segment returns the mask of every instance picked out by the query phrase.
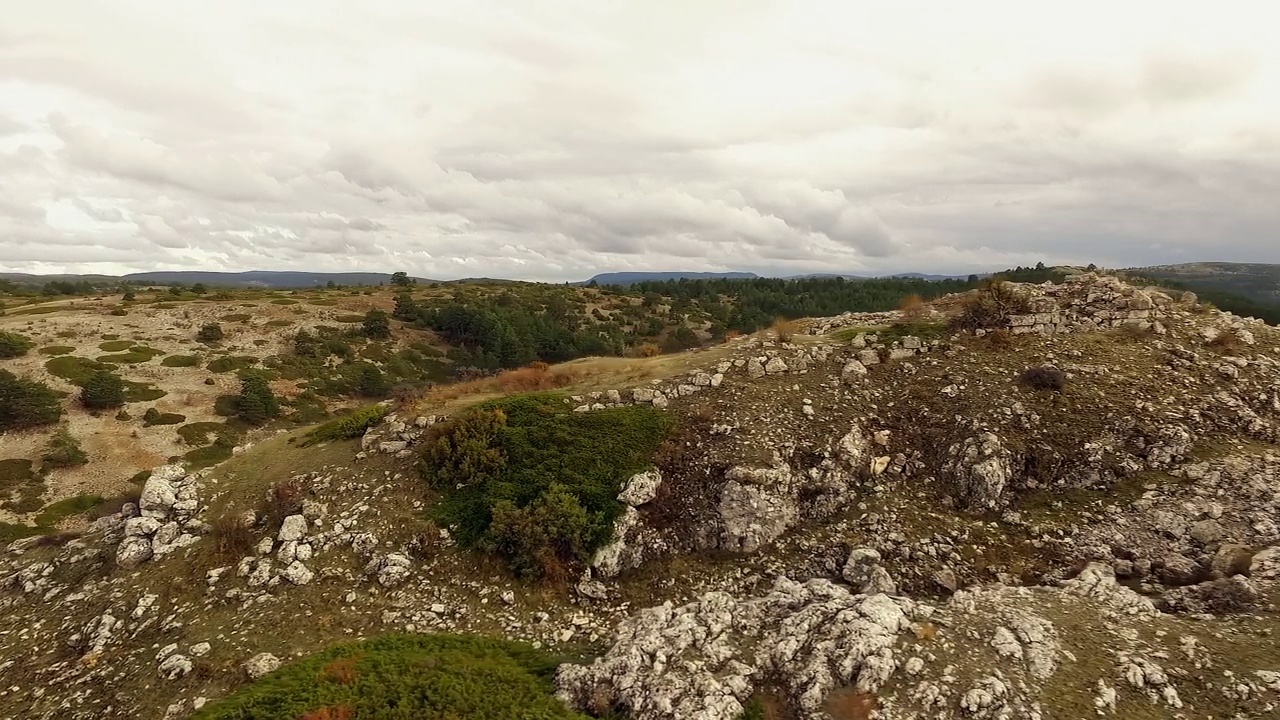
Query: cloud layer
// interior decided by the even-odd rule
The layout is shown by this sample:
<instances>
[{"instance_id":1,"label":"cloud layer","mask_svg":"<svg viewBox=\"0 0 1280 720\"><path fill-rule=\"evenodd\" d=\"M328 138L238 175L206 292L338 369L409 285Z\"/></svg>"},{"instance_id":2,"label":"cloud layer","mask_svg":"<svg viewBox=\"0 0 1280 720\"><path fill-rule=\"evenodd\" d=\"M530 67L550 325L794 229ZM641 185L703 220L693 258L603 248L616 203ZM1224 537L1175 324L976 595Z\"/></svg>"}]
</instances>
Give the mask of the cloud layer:
<instances>
[{"instance_id":1,"label":"cloud layer","mask_svg":"<svg viewBox=\"0 0 1280 720\"><path fill-rule=\"evenodd\" d=\"M0 34L0 270L112 272L153 269L405 270L429 277L499 276L546 280L580 279L598 271L631 269L752 270L769 273L938 271L965 272L1040 261L1127 265L1215 259L1280 263L1280 46L1267 36L1278 11L1258 2L1201 4L1081 2L1050 16L1033 3L975 3L721 0L697 2L383 2L364 8L335 0L189 2L53 0L9 11Z\"/></svg>"}]
</instances>

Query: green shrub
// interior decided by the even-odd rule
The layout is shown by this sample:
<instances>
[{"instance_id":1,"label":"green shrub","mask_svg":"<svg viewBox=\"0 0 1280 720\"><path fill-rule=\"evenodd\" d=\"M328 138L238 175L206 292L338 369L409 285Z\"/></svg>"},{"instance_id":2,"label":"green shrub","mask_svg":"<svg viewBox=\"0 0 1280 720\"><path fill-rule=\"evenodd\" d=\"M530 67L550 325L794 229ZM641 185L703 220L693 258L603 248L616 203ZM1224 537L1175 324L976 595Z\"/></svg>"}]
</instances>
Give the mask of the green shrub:
<instances>
[{"instance_id":1,"label":"green shrub","mask_svg":"<svg viewBox=\"0 0 1280 720\"><path fill-rule=\"evenodd\" d=\"M42 458L42 468L67 468L87 464L89 459L74 436L65 427L59 429L50 439Z\"/></svg>"},{"instance_id":2,"label":"green shrub","mask_svg":"<svg viewBox=\"0 0 1280 720\"><path fill-rule=\"evenodd\" d=\"M191 470L195 470L214 465L230 458L237 439L235 433L226 428L224 428L210 445L193 449L184 454L182 458Z\"/></svg>"},{"instance_id":3,"label":"green shrub","mask_svg":"<svg viewBox=\"0 0 1280 720\"><path fill-rule=\"evenodd\" d=\"M214 413L219 416L228 417L234 416L237 414L239 398L238 395L228 395L219 395L215 400L214 407Z\"/></svg>"},{"instance_id":4,"label":"green shrub","mask_svg":"<svg viewBox=\"0 0 1280 720\"><path fill-rule=\"evenodd\" d=\"M0 331L0 358L11 358L20 356L26 354L33 346L32 341L25 336L15 333L4 331Z\"/></svg>"},{"instance_id":5,"label":"green shrub","mask_svg":"<svg viewBox=\"0 0 1280 720\"><path fill-rule=\"evenodd\" d=\"M360 363L358 386L359 394L366 397L384 397L390 390L390 383L379 368L371 363Z\"/></svg>"},{"instance_id":6,"label":"green shrub","mask_svg":"<svg viewBox=\"0 0 1280 720\"><path fill-rule=\"evenodd\" d=\"M362 324L362 332L367 338L378 340L387 339L391 337L391 332L389 323L390 317L388 313L380 309L372 309L365 314Z\"/></svg>"},{"instance_id":7,"label":"green shrub","mask_svg":"<svg viewBox=\"0 0 1280 720\"><path fill-rule=\"evenodd\" d=\"M367 315L355 314L338 315L335 319L336 322L347 323L362 323L365 319Z\"/></svg>"},{"instance_id":8,"label":"green shrub","mask_svg":"<svg viewBox=\"0 0 1280 720\"><path fill-rule=\"evenodd\" d=\"M172 367L176 368L193 367L199 364L199 358L195 356L185 355L171 355L162 359L160 364L165 367Z\"/></svg>"},{"instance_id":9,"label":"green shrub","mask_svg":"<svg viewBox=\"0 0 1280 720\"><path fill-rule=\"evenodd\" d=\"M381 404L377 404L357 409L348 414L325 423L306 433L299 446L305 447L332 440L347 439L362 437L369 427L377 424L389 411L389 407Z\"/></svg>"},{"instance_id":10,"label":"green shrub","mask_svg":"<svg viewBox=\"0 0 1280 720\"><path fill-rule=\"evenodd\" d=\"M125 388L123 380L109 370L97 370L88 378L83 386L80 398L83 405L90 409L103 409L119 407L125 403Z\"/></svg>"},{"instance_id":11,"label":"green shrub","mask_svg":"<svg viewBox=\"0 0 1280 720\"><path fill-rule=\"evenodd\" d=\"M124 381L124 397L125 401L130 403L137 402L149 402L157 400L167 395L167 392L150 384L130 381Z\"/></svg>"},{"instance_id":12,"label":"green shrub","mask_svg":"<svg viewBox=\"0 0 1280 720\"><path fill-rule=\"evenodd\" d=\"M251 356L227 356L214 359L208 363L207 368L210 371L216 373L223 373L247 369L258 362L258 358Z\"/></svg>"},{"instance_id":13,"label":"green shrub","mask_svg":"<svg viewBox=\"0 0 1280 720\"><path fill-rule=\"evenodd\" d=\"M354 718L372 720L587 720L586 716L571 711L553 696L551 682L558 660L528 645L472 636L425 634L395 634L361 642L335 647L286 666L196 713L191 720L297 720L301 718Z\"/></svg>"},{"instance_id":14,"label":"green shrub","mask_svg":"<svg viewBox=\"0 0 1280 720\"><path fill-rule=\"evenodd\" d=\"M244 422L251 424L260 424L279 415L279 403L263 375L255 373L246 373L241 379L241 389L237 402L237 417Z\"/></svg>"},{"instance_id":15,"label":"green shrub","mask_svg":"<svg viewBox=\"0 0 1280 720\"><path fill-rule=\"evenodd\" d=\"M119 352L127 349L134 345L132 340L109 340L99 344L99 349L108 352Z\"/></svg>"},{"instance_id":16,"label":"green shrub","mask_svg":"<svg viewBox=\"0 0 1280 720\"><path fill-rule=\"evenodd\" d=\"M137 364L148 362L158 355L164 355L162 351L144 346L134 346L127 352L99 356L96 360L101 363L124 364Z\"/></svg>"},{"instance_id":17,"label":"green shrub","mask_svg":"<svg viewBox=\"0 0 1280 720\"><path fill-rule=\"evenodd\" d=\"M39 475L34 471L32 461L25 459L6 459L0 461L0 496L22 485L39 480Z\"/></svg>"},{"instance_id":18,"label":"green shrub","mask_svg":"<svg viewBox=\"0 0 1280 720\"><path fill-rule=\"evenodd\" d=\"M225 424L217 422L195 422L186 424L176 430L186 445L195 447L205 445L208 441L208 435L226 430Z\"/></svg>"},{"instance_id":19,"label":"green shrub","mask_svg":"<svg viewBox=\"0 0 1280 720\"><path fill-rule=\"evenodd\" d=\"M206 344L213 344L221 341L224 337L224 333L219 323L211 322L203 325L197 333L196 337L197 341Z\"/></svg>"},{"instance_id":20,"label":"green shrub","mask_svg":"<svg viewBox=\"0 0 1280 720\"><path fill-rule=\"evenodd\" d=\"M0 369L0 431L24 429L52 423L60 419L62 412L59 395L44 383L21 378L6 370Z\"/></svg>"},{"instance_id":21,"label":"green shrub","mask_svg":"<svg viewBox=\"0 0 1280 720\"><path fill-rule=\"evenodd\" d=\"M653 455L671 430L667 416L649 406L614 408L587 413L573 413L557 394L535 393L493 401L430 428L420 459L421 473L442 496L434 512L438 522L449 527L463 546L477 546L501 554L520 575L559 578L608 540L612 523L623 507L616 497L624 480L652 464Z\"/></svg>"}]
</instances>

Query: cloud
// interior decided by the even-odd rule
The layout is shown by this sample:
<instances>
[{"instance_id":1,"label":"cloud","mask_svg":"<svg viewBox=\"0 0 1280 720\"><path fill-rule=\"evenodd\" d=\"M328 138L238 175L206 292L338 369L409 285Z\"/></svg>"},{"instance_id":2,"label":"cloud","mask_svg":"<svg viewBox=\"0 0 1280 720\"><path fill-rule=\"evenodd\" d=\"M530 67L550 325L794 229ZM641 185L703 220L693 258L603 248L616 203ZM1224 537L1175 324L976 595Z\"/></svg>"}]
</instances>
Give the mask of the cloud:
<instances>
[{"instance_id":1,"label":"cloud","mask_svg":"<svg viewBox=\"0 0 1280 720\"><path fill-rule=\"evenodd\" d=\"M1040 261L1128 265L1212 258L1280 262L1280 131L1280 53L1262 23L1182 23L1155 3L1083 3L1048 23L1025 4L990 1L962 8L808 0L800 6L769 2L654 3L625 7L573 1L534 9L516 2L423 4L397 0L355 16L334 0L173 5L144 0L129 7L63 0L13 10L0 37L0 270L120 271L176 267L407 271L427 277L502 276L561 281L613 269L753 270L759 272L967 272Z\"/></svg>"}]
</instances>

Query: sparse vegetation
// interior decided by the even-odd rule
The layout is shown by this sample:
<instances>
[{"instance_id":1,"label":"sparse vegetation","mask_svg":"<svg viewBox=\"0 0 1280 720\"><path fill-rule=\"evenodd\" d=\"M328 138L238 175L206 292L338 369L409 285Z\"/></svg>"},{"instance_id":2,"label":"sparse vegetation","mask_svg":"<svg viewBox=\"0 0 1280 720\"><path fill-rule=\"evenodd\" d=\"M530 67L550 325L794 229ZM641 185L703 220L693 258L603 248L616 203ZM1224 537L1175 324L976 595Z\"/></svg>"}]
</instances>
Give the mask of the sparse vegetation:
<instances>
[{"instance_id":1,"label":"sparse vegetation","mask_svg":"<svg viewBox=\"0 0 1280 720\"><path fill-rule=\"evenodd\" d=\"M146 410L143 416L143 421L144 427L163 425L173 425L185 422L186 418L184 415L173 413L162 413L153 407Z\"/></svg>"},{"instance_id":2,"label":"sparse vegetation","mask_svg":"<svg viewBox=\"0 0 1280 720\"><path fill-rule=\"evenodd\" d=\"M85 494L71 497L53 503L42 509L35 519L36 525L43 528L52 528L66 518L87 513L94 510L100 505L105 502L102 496L95 494Z\"/></svg>"},{"instance_id":3,"label":"sparse vegetation","mask_svg":"<svg viewBox=\"0 0 1280 720\"><path fill-rule=\"evenodd\" d=\"M42 354L52 356L65 355L73 352L76 348L69 346L64 346L56 345L39 348L38 352Z\"/></svg>"},{"instance_id":4,"label":"sparse vegetation","mask_svg":"<svg viewBox=\"0 0 1280 720\"><path fill-rule=\"evenodd\" d=\"M362 323L362 330L364 335L368 338L378 340L391 338L391 332L389 323L390 319L389 314L382 310L378 309L374 309L367 312L364 317Z\"/></svg>"},{"instance_id":5,"label":"sparse vegetation","mask_svg":"<svg viewBox=\"0 0 1280 720\"><path fill-rule=\"evenodd\" d=\"M210 372L217 373L223 373L244 370L251 367L258 362L258 358L251 356L226 356L217 358L209 362L206 367Z\"/></svg>"},{"instance_id":6,"label":"sparse vegetation","mask_svg":"<svg viewBox=\"0 0 1280 720\"><path fill-rule=\"evenodd\" d=\"M304 718L390 720L409 718L416 720L508 720L586 720L585 716L572 712L551 695L551 680L557 660L527 645L475 637L412 634L387 636L350 645L339 646L287 666L221 702L215 703L194 715L192 720L229 720L247 718L259 720L297 720Z\"/></svg>"},{"instance_id":7,"label":"sparse vegetation","mask_svg":"<svg viewBox=\"0 0 1280 720\"><path fill-rule=\"evenodd\" d=\"M83 386L95 372L102 370L110 370L107 366L82 357L71 355L64 355L50 359L45 364L45 368L51 374L78 386Z\"/></svg>"},{"instance_id":8,"label":"sparse vegetation","mask_svg":"<svg viewBox=\"0 0 1280 720\"><path fill-rule=\"evenodd\" d=\"M133 341L127 340L109 340L99 344L99 349L108 352L118 352L126 350L133 346Z\"/></svg>"},{"instance_id":9,"label":"sparse vegetation","mask_svg":"<svg viewBox=\"0 0 1280 720\"><path fill-rule=\"evenodd\" d=\"M199 364L199 357L188 355L169 355L161 360L161 365L165 367L181 368L194 367Z\"/></svg>"},{"instance_id":10,"label":"sparse vegetation","mask_svg":"<svg viewBox=\"0 0 1280 720\"><path fill-rule=\"evenodd\" d=\"M61 427L52 435L42 456L42 469L58 469L83 465L89 463L89 457L83 450L77 440L66 427Z\"/></svg>"}]
</instances>

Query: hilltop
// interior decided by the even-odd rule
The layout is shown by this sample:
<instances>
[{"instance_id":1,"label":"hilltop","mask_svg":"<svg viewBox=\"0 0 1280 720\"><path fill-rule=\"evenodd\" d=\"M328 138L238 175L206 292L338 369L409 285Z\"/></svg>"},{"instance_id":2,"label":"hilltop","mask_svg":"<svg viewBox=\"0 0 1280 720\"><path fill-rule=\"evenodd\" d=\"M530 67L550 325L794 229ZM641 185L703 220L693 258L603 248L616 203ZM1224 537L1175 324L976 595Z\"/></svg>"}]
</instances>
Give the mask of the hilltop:
<instances>
[{"instance_id":1,"label":"hilltop","mask_svg":"<svg viewBox=\"0 0 1280 720\"><path fill-rule=\"evenodd\" d=\"M385 677L393 652L428 658L400 668L438 667L438 658L502 666L503 692L539 703L546 717L707 718L1273 717L1280 704L1280 526L1280 330L1206 306L1196 296L1085 273L1044 283L867 284L855 301L880 304L874 311L826 313L774 324L764 307L828 307L856 296L779 291L768 280L748 280L729 303L717 279L616 296L591 289L461 290L474 315L463 314L455 289L417 289L408 303L387 293L293 297L308 315L377 306L395 313L392 343L428 342L443 361L501 359L529 342L535 353L584 342L539 323L572 291L577 332L608 333L630 311L632 330L663 314L660 343L685 329L699 340L688 349L576 358L449 380L317 427L301 422L248 431L229 459L202 470L164 464L143 480L138 498L59 526L62 532L14 541L0 560L0 665L7 673L4 714L40 718L222 718L255 706L265 718L340 717L361 702L347 688ZM456 639L448 650L400 635L293 665L289 660L385 633L461 633L529 643L516 649ZM273 342L266 319L291 307L256 298L241 343ZM129 305L125 319L186 310L194 328L226 307L195 299L174 309ZM739 336L711 334L715 322L747 322L752 307L768 318ZM35 318L87 323L63 308Z\"/></svg>"}]
</instances>

